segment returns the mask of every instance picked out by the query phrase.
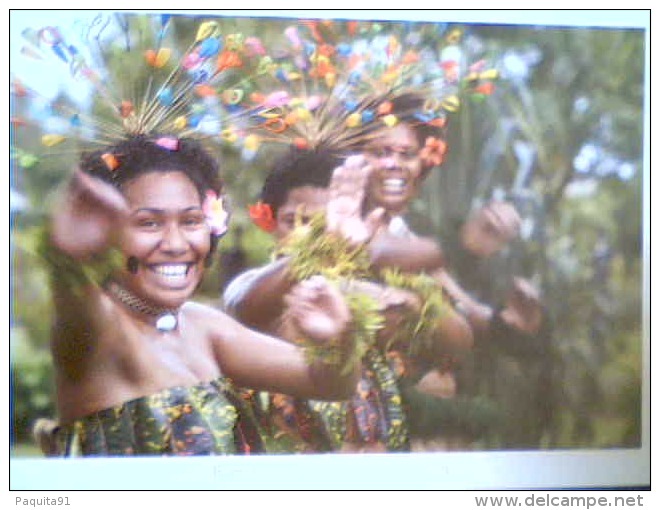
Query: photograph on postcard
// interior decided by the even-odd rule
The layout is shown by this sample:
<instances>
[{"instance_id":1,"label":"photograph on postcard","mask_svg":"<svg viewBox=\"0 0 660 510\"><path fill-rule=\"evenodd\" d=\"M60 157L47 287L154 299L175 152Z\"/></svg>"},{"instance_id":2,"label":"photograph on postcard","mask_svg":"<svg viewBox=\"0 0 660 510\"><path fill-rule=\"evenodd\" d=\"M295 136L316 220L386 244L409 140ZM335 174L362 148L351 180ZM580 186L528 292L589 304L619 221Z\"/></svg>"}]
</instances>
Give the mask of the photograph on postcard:
<instances>
[{"instance_id":1,"label":"photograph on postcard","mask_svg":"<svg viewBox=\"0 0 660 510\"><path fill-rule=\"evenodd\" d=\"M18 461L88 457L262 455L313 457L344 454L605 451L639 452L646 442L648 327L645 311L645 105L648 38L643 26L514 23L443 19L435 10L431 20L351 16L347 13L268 16L209 12L19 11L10 12L10 296L11 460Z\"/></svg>"}]
</instances>

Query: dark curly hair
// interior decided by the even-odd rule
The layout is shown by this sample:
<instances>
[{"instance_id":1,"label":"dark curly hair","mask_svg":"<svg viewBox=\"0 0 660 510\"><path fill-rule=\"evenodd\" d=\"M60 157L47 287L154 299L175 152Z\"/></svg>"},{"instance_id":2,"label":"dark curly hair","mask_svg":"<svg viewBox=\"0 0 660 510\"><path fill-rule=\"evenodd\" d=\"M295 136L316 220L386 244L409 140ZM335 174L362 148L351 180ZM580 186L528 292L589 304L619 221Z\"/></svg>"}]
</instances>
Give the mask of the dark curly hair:
<instances>
[{"instance_id":1,"label":"dark curly hair","mask_svg":"<svg viewBox=\"0 0 660 510\"><path fill-rule=\"evenodd\" d=\"M333 170L341 164L342 160L333 150L323 147L312 149L299 149L292 146L288 152L275 161L264 183L260 197L261 201L270 205L275 216L279 208L287 201L289 193L293 189L305 186L324 188L328 187L332 176Z\"/></svg>"},{"instance_id":2,"label":"dark curly hair","mask_svg":"<svg viewBox=\"0 0 660 510\"><path fill-rule=\"evenodd\" d=\"M171 150L156 143L158 137L137 135L122 140L116 144L103 149L82 153L80 160L81 170L89 174L113 185L121 190L125 184L142 175L153 172L168 172L177 171L186 175L194 184L199 193L200 200L204 199L207 190L214 190L219 196L222 191L222 182L220 178L218 162L204 148L201 143L191 139L175 139L178 144L177 150ZM211 264L213 255L216 249L219 237L211 235L211 248L206 261L207 267Z\"/></svg>"},{"instance_id":3,"label":"dark curly hair","mask_svg":"<svg viewBox=\"0 0 660 510\"><path fill-rule=\"evenodd\" d=\"M156 143L158 137L139 135L124 139L115 145L97 151L83 153L80 161L81 169L93 176L112 184L120 189L128 182L141 175L152 172L165 172L178 171L183 173L190 178L203 198L206 191L210 189L219 194L222 189L222 184L219 174L219 166L217 162L203 147L199 142L189 139L176 139L178 143L178 150L170 150ZM106 156L113 157L117 165L114 169L107 163Z\"/></svg>"}]
</instances>

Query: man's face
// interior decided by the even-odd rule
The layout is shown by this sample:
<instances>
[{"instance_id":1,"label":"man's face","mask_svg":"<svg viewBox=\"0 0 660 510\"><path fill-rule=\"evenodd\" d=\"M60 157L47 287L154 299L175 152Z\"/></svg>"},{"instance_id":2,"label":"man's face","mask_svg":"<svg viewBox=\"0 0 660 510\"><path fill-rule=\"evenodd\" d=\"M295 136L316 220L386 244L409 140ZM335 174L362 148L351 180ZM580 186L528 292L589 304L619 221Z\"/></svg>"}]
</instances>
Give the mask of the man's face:
<instances>
[{"instance_id":1,"label":"man's face","mask_svg":"<svg viewBox=\"0 0 660 510\"><path fill-rule=\"evenodd\" d=\"M272 233L278 241L287 236L295 227L296 216L299 214L303 223L307 223L316 213L324 212L329 198L329 192L327 188L322 188L311 186L302 186L289 191L286 202L278 208L276 215L276 228Z\"/></svg>"},{"instance_id":2,"label":"man's face","mask_svg":"<svg viewBox=\"0 0 660 510\"><path fill-rule=\"evenodd\" d=\"M368 162L373 168L367 187L367 198L371 208L382 207L390 214L394 215L402 213L412 199L416 196L422 173L422 165L420 157L420 147L413 129L405 123L401 123L393 128L387 130L377 139L367 145L364 152Z\"/></svg>"}]
</instances>

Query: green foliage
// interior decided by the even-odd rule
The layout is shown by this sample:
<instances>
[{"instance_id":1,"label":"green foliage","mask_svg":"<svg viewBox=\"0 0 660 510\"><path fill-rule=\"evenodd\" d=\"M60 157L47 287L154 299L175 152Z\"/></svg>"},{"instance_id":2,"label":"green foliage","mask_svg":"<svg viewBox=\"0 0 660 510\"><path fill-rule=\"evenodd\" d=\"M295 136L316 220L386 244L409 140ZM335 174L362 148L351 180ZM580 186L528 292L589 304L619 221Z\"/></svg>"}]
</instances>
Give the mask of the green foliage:
<instances>
[{"instance_id":1,"label":"green foliage","mask_svg":"<svg viewBox=\"0 0 660 510\"><path fill-rule=\"evenodd\" d=\"M44 348L35 347L25 328L13 327L10 332L12 349L11 354L11 361L13 408L13 424L16 440L20 442L31 442L31 426L38 417L51 417L55 415L53 400L53 371L50 357Z\"/></svg>"},{"instance_id":2,"label":"green foliage","mask_svg":"<svg viewBox=\"0 0 660 510\"><path fill-rule=\"evenodd\" d=\"M423 273L419 274L407 274L391 268L387 268L382 271L380 276L385 284L391 287L408 290L416 294L421 299L421 308L419 315L408 317L406 323L402 325L389 341L390 345L400 344L408 346L409 354L413 356L427 356L433 352L436 341L436 329L448 312L450 305L444 295L442 289L432 277Z\"/></svg>"},{"instance_id":3,"label":"green foliage","mask_svg":"<svg viewBox=\"0 0 660 510\"><path fill-rule=\"evenodd\" d=\"M322 275L332 280L343 278L359 279L370 276L370 265L367 253L362 247L355 247L347 240L337 235L325 232L325 222L322 215L317 215L306 225L301 225L298 217L296 227L287 238L286 243L278 249L276 255L291 256L290 271L295 280L301 281L315 275Z\"/></svg>"}]
</instances>

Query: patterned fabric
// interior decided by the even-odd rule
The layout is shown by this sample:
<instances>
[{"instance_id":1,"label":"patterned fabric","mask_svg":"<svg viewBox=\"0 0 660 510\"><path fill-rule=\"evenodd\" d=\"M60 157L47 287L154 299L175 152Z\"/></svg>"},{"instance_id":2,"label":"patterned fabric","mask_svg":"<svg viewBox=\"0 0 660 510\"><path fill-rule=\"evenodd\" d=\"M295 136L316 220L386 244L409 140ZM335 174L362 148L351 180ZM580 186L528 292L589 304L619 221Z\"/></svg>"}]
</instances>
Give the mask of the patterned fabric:
<instances>
[{"instance_id":1,"label":"patterned fabric","mask_svg":"<svg viewBox=\"0 0 660 510\"><path fill-rule=\"evenodd\" d=\"M331 445L324 433L323 427L319 417L310 408L306 400L300 399L289 395L246 389L242 389L240 392L243 399L253 412L261 428L264 432L263 437L266 450L270 453L304 453L333 451Z\"/></svg>"},{"instance_id":2,"label":"patterned fabric","mask_svg":"<svg viewBox=\"0 0 660 510\"><path fill-rule=\"evenodd\" d=\"M408 451L409 441L406 419L402 406L402 401L395 374L381 352L373 348L368 350L362 360L363 372L356 391L349 401L341 402L330 402L310 401L310 407L321 416L327 433L331 440L335 449L339 449L344 441L361 444L383 443L389 451Z\"/></svg>"},{"instance_id":3,"label":"patterned fabric","mask_svg":"<svg viewBox=\"0 0 660 510\"><path fill-rule=\"evenodd\" d=\"M269 395L269 415L275 429L274 437L279 440L279 444L285 449L296 452L326 452L334 450L325 432L321 419L310 407L308 401L296 398L289 395L275 393Z\"/></svg>"},{"instance_id":4,"label":"patterned fabric","mask_svg":"<svg viewBox=\"0 0 660 510\"><path fill-rule=\"evenodd\" d=\"M208 383L203 383L190 387L176 387L164 390L152 395L135 399L118 406L94 413L61 428L58 439L63 443L63 450L67 456L167 455L211 455L259 452L263 450L258 428L251 412L225 379L220 378Z\"/></svg>"}]
</instances>

